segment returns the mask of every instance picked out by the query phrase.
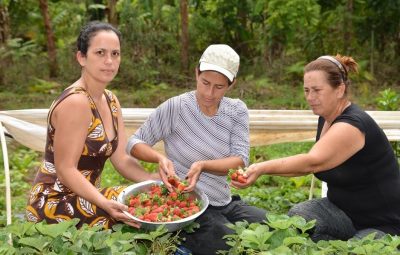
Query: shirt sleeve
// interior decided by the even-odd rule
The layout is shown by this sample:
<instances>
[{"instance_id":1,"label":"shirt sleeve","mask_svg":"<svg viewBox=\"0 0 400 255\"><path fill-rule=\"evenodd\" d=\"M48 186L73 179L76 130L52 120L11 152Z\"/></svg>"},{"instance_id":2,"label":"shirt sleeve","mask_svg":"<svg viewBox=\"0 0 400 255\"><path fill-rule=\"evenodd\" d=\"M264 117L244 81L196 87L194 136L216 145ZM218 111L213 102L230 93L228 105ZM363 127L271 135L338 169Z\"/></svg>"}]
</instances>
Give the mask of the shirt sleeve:
<instances>
[{"instance_id":1,"label":"shirt sleeve","mask_svg":"<svg viewBox=\"0 0 400 255\"><path fill-rule=\"evenodd\" d=\"M163 103L153 111L145 122L128 140L127 144L126 149L129 155L131 150L136 144L141 143L145 143L151 146L164 139L172 132L175 128L176 121L179 116L180 102L181 101L179 97L175 97L168 100Z\"/></svg>"},{"instance_id":2,"label":"shirt sleeve","mask_svg":"<svg viewBox=\"0 0 400 255\"><path fill-rule=\"evenodd\" d=\"M250 149L249 134L249 115L247 107L243 101L239 100L236 105L236 109L234 117L233 116L234 121L232 133L231 138L231 156L237 156L241 157L243 161L245 166L249 166L249 153Z\"/></svg>"}]
</instances>

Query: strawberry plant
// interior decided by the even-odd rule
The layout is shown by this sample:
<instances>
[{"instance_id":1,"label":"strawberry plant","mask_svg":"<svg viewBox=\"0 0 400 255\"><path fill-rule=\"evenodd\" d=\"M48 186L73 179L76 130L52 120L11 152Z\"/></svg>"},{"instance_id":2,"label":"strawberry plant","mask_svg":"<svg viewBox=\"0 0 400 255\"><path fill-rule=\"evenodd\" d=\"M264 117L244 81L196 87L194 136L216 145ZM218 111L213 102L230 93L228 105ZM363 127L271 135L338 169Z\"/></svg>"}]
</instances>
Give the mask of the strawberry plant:
<instances>
[{"instance_id":1,"label":"strawberry plant","mask_svg":"<svg viewBox=\"0 0 400 255\"><path fill-rule=\"evenodd\" d=\"M374 239L375 233L371 234L361 239L351 239L347 241L336 240L313 242L308 235L306 231L314 227L315 221L306 222L303 218L296 216L290 217L286 215L280 215L268 214L266 224L256 223L238 222L234 224L229 224L229 227L233 229L235 233L224 237L231 248L227 251L218 251L219 254L239 255L244 254L318 254L322 255L345 254L359 255L363 254L399 254L400 237L387 235L380 239Z\"/></svg>"},{"instance_id":2,"label":"strawberry plant","mask_svg":"<svg viewBox=\"0 0 400 255\"><path fill-rule=\"evenodd\" d=\"M147 232L121 224L113 226L113 230L104 230L99 227L90 227L86 225L79 229L75 227L78 222L78 218L72 220L50 225L43 222L39 223L22 222L12 224L4 228L0 229L0 254L136 254L140 255L155 254L171 254L176 250L176 246L181 242L177 233L168 233L165 227L160 227L154 231Z\"/></svg>"}]
</instances>

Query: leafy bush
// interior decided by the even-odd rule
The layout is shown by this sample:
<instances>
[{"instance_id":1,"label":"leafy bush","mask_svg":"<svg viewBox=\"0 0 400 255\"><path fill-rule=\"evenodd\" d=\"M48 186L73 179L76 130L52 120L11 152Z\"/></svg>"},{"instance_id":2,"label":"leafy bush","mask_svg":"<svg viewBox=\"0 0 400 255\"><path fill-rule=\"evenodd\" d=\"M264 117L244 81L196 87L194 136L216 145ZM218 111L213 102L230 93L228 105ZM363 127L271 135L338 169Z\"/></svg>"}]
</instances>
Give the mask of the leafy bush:
<instances>
[{"instance_id":1,"label":"leafy bush","mask_svg":"<svg viewBox=\"0 0 400 255\"><path fill-rule=\"evenodd\" d=\"M112 230L104 230L100 227L90 227L86 225L79 229L75 227L79 220L74 219L72 220L50 225L42 222L36 224L29 222L12 224L4 228L0 229L0 254L101 254L136 254L140 255L153 254L170 254L176 250L176 245L180 243L179 232L173 233L168 233L166 228L162 226L154 231L146 232L124 225L115 225Z\"/></svg>"},{"instance_id":2,"label":"leafy bush","mask_svg":"<svg viewBox=\"0 0 400 255\"><path fill-rule=\"evenodd\" d=\"M400 96L394 91L390 88L384 90L379 92L380 96L376 98L378 109L381 110L390 111L394 111L399 110L400 106Z\"/></svg>"},{"instance_id":3,"label":"leafy bush","mask_svg":"<svg viewBox=\"0 0 400 255\"><path fill-rule=\"evenodd\" d=\"M306 231L314 227L315 221L306 222L303 218L296 216L290 217L286 215L280 215L268 214L265 224L257 223L238 222L228 226L235 231L235 233L224 237L231 248L227 251L219 251L219 254L239 255L244 254L266 254L270 255L277 254L352 254L399 254L400 237L387 235L380 239L374 239L374 233L367 236L362 239L351 239L347 241L334 240L330 241L320 241L316 243L311 240Z\"/></svg>"},{"instance_id":4,"label":"leafy bush","mask_svg":"<svg viewBox=\"0 0 400 255\"><path fill-rule=\"evenodd\" d=\"M379 92L380 96L376 98L377 103L380 110L391 111L395 111L400 109L400 97L395 91L390 88L384 90ZM397 141L391 143L394 151L400 163L400 143Z\"/></svg>"}]
</instances>

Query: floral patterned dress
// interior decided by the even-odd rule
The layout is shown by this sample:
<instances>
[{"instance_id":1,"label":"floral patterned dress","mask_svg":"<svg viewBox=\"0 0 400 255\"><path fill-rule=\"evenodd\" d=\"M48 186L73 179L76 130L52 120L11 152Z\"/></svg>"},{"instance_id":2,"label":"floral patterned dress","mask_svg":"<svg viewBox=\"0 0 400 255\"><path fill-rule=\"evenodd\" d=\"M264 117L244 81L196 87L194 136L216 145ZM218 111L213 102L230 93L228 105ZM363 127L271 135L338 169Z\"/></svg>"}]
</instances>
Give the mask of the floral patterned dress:
<instances>
[{"instance_id":1,"label":"floral patterned dress","mask_svg":"<svg viewBox=\"0 0 400 255\"><path fill-rule=\"evenodd\" d=\"M118 145L118 141L117 136L110 142L106 136L102 120L94 102L87 91L83 88L79 87L72 87L67 89L55 100L50 108L47 123L47 138L44 159L39 169L31 190L28 203L26 210L26 217L28 221L37 222L44 220L48 223L55 223L74 218L80 218L79 227L85 223L92 226L99 225L109 228L116 223L104 210L91 203L83 198L78 196L61 183L57 176L54 161L54 150L53 146L55 130L51 124L51 115L55 107L63 100L67 97L73 94L85 94L89 101L92 113L92 120L88 128L88 132L83 150L77 167L81 174L96 187L106 198L115 200L124 187L118 187L100 188L101 174L106 161L116 149ZM108 104L113 117L113 124L116 134L118 129L117 112L117 108L115 97L111 91L106 90L104 93L107 99Z\"/></svg>"}]
</instances>

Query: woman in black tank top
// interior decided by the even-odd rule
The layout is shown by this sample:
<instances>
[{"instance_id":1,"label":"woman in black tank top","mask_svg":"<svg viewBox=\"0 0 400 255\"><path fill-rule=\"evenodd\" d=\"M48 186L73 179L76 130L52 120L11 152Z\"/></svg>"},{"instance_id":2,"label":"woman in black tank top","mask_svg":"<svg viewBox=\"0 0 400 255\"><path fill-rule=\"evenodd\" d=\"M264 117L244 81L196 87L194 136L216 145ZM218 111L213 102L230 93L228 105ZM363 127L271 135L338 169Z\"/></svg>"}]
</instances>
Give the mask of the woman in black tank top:
<instances>
[{"instance_id":1,"label":"woman in black tank top","mask_svg":"<svg viewBox=\"0 0 400 255\"><path fill-rule=\"evenodd\" d=\"M380 236L386 233L394 235L400 235L400 174L397 159L387 138L381 129L371 117L357 106L351 103L348 97L350 82L347 72L357 72L357 63L350 57L338 55L334 56L323 56L306 65L304 77L304 91L306 99L314 114L319 115L316 143L308 153L263 162L251 165L246 172L247 180L245 184L233 182L234 187L244 188L252 184L260 175L265 174L287 176L297 176L313 174L328 185L327 197L304 202L295 206L289 211L289 215L301 215L307 220L317 219L316 226L311 232L312 240L348 239L354 236L359 237L375 232Z\"/></svg>"}]
</instances>

